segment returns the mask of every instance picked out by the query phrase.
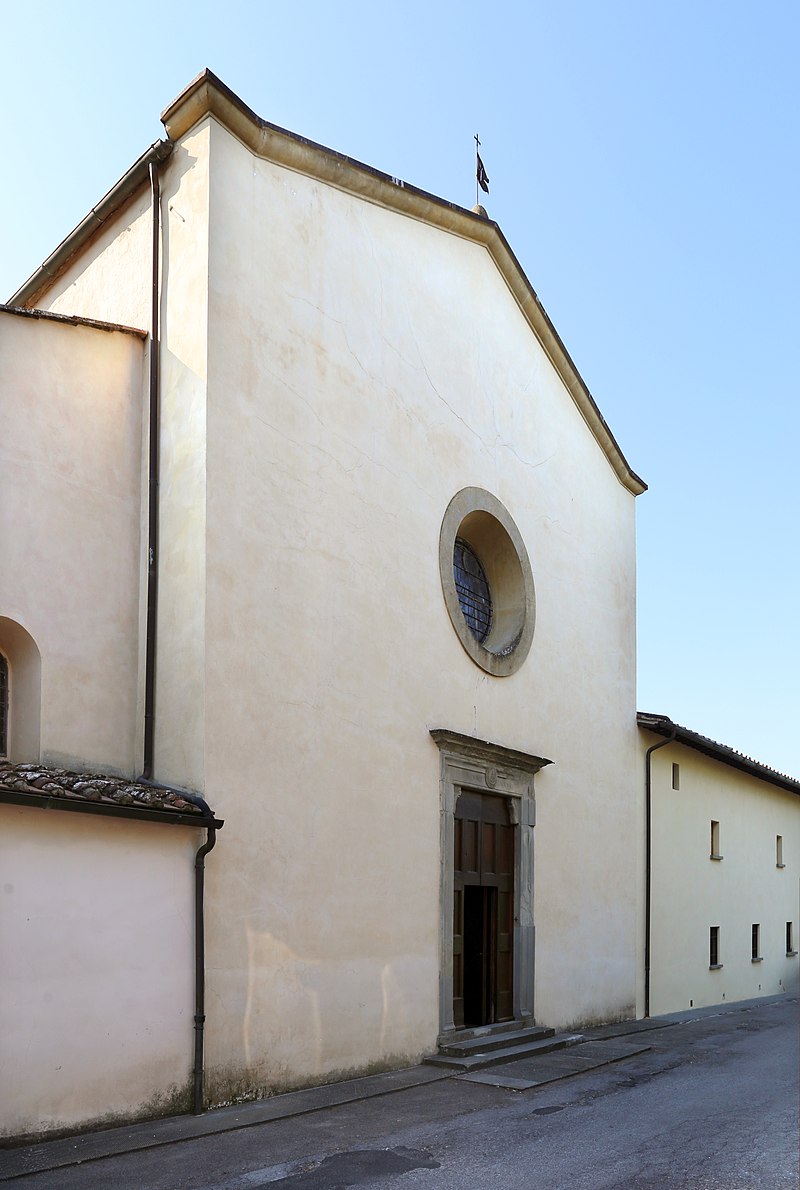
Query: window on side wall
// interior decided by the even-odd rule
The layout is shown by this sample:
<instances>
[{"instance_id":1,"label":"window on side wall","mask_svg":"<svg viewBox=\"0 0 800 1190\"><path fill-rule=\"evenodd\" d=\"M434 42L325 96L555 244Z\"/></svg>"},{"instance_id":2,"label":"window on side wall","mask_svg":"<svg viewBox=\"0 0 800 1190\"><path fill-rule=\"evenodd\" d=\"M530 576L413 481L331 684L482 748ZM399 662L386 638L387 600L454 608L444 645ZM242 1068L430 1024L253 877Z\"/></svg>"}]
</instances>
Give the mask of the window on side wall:
<instances>
[{"instance_id":1,"label":"window on side wall","mask_svg":"<svg viewBox=\"0 0 800 1190\"><path fill-rule=\"evenodd\" d=\"M709 937L709 968L716 969L723 967L720 961L720 926L711 926Z\"/></svg>"},{"instance_id":2,"label":"window on side wall","mask_svg":"<svg viewBox=\"0 0 800 1190\"><path fill-rule=\"evenodd\" d=\"M793 922L789 920L786 924L786 952L787 956L792 956L797 953L794 945Z\"/></svg>"},{"instance_id":3,"label":"window on side wall","mask_svg":"<svg viewBox=\"0 0 800 1190\"><path fill-rule=\"evenodd\" d=\"M710 829L710 859L715 860L720 860L723 858L720 850L720 826L719 821L711 820Z\"/></svg>"},{"instance_id":4,"label":"window on side wall","mask_svg":"<svg viewBox=\"0 0 800 1190\"><path fill-rule=\"evenodd\" d=\"M760 962L762 957L760 953L760 924L753 922L751 929L751 962Z\"/></svg>"},{"instance_id":5,"label":"window on side wall","mask_svg":"<svg viewBox=\"0 0 800 1190\"><path fill-rule=\"evenodd\" d=\"M0 755L13 762L38 762L40 758L41 683L41 656L35 640L20 623L0 614Z\"/></svg>"},{"instance_id":6,"label":"window on side wall","mask_svg":"<svg viewBox=\"0 0 800 1190\"><path fill-rule=\"evenodd\" d=\"M785 866L783 858L783 837L780 835L776 835L776 866L779 868L784 868Z\"/></svg>"}]
</instances>

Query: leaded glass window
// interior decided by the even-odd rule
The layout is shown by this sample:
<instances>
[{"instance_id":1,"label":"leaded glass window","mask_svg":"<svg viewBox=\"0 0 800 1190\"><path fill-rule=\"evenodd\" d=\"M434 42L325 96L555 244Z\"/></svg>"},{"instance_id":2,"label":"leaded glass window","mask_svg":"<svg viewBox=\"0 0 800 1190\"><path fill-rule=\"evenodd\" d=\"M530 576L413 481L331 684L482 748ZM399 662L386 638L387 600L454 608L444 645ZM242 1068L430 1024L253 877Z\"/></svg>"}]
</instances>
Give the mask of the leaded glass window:
<instances>
[{"instance_id":1,"label":"leaded glass window","mask_svg":"<svg viewBox=\"0 0 800 1190\"><path fill-rule=\"evenodd\" d=\"M8 665L6 659L0 653L0 756L7 756L8 716Z\"/></svg>"},{"instance_id":2,"label":"leaded glass window","mask_svg":"<svg viewBox=\"0 0 800 1190\"><path fill-rule=\"evenodd\" d=\"M467 624L478 642L482 643L489 634L492 620L492 604L490 588L483 568L477 556L468 544L462 538L456 538L454 547L453 564L455 584L460 606Z\"/></svg>"}]
</instances>

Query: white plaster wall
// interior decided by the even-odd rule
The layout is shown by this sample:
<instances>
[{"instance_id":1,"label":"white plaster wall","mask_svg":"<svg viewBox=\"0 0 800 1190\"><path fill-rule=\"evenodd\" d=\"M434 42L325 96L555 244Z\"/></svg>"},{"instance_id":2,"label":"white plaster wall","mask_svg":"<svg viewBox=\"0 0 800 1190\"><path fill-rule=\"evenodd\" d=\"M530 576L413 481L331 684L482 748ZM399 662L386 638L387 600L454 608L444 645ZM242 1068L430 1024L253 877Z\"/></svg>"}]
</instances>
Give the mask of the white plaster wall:
<instances>
[{"instance_id":1,"label":"white plaster wall","mask_svg":"<svg viewBox=\"0 0 800 1190\"><path fill-rule=\"evenodd\" d=\"M203 791L204 780L205 618L205 479L208 226L208 121L186 136L160 170L162 249L160 325L160 469L158 662L156 674L155 767L159 778ZM38 300L39 307L150 329L152 212L149 186L145 185ZM141 570L146 576L147 456L143 455ZM144 640L144 599L141 607L139 635ZM141 721L136 727L141 752Z\"/></svg>"},{"instance_id":2,"label":"white plaster wall","mask_svg":"<svg viewBox=\"0 0 800 1190\"><path fill-rule=\"evenodd\" d=\"M36 300L36 307L59 313L99 319L145 330L150 328L152 229L150 187L146 185L135 194L121 211L100 228L91 242Z\"/></svg>"},{"instance_id":3,"label":"white plaster wall","mask_svg":"<svg viewBox=\"0 0 800 1190\"><path fill-rule=\"evenodd\" d=\"M209 324L207 662L207 793L227 821L223 850L211 874L209 1084L219 1098L252 1084L272 1087L414 1057L434 1047L438 1025L439 759L428 729L447 727L554 759L536 783L536 1016L549 1024L633 1014L636 990L639 756L634 717L634 498L621 486L483 248L255 158L215 123L212 138ZM440 522L452 494L466 485L484 486L505 502L529 547L538 598L537 630L529 660L515 677L495 680L476 668L461 647L446 614L436 562Z\"/></svg>"},{"instance_id":4,"label":"white plaster wall","mask_svg":"<svg viewBox=\"0 0 800 1190\"><path fill-rule=\"evenodd\" d=\"M0 1020L0 1134L16 1136L126 1118L187 1110L193 1051L193 858L203 834L189 828L95 818L84 814L0 804Z\"/></svg>"},{"instance_id":5,"label":"white plaster wall","mask_svg":"<svg viewBox=\"0 0 800 1190\"><path fill-rule=\"evenodd\" d=\"M208 126L207 122L177 146L162 177L163 256L169 263L162 276L161 321L161 399L158 662L157 666L155 762L159 778L202 791L204 787L205 641L206 432L208 245Z\"/></svg>"},{"instance_id":6,"label":"white plaster wall","mask_svg":"<svg viewBox=\"0 0 800 1190\"><path fill-rule=\"evenodd\" d=\"M677 744L653 753L653 810L651 1008L653 1014L798 990L799 957L786 955L785 923L792 920L798 950L798 882L800 878L800 798ZM720 926L720 970L709 970L709 927ZM762 963L751 963L751 924L760 923ZM719 821L721 861L710 860L710 821ZM783 835L784 869L776 867L776 835ZM672 762L680 765L680 790L672 790Z\"/></svg>"},{"instance_id":7,"label":"white plaster wall","mask_svg":"<svg viewBox=\"0 0 800 1190\"><path fill-rule=\"evenodd\" d=\"M0 540L0 615L17 622L32 636L41 656L41 757L18 753L12 737L13 758L133 772L137 710L141 427L143 343L138 336L0 311ZM23 729L15 714L13 657L11 670L12 732Z\"/></svg>"}]
</instances>

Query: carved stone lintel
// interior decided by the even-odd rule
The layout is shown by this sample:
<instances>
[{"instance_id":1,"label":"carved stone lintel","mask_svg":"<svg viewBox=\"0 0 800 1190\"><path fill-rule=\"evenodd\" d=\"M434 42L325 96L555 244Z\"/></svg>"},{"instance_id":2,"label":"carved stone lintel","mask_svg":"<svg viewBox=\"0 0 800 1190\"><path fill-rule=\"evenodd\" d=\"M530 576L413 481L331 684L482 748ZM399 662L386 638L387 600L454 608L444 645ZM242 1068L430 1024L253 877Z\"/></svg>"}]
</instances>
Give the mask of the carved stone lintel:
<instances>
[{"instance_id":1,"label":"carved stone lintel","mask_svg":"<svg viewBox=\"0 0 800 1190\"><path fill-rule=\"evenodd\" d=\"M551 760L513 749L503 745L490 742L442 728L432 728L429 733L441 750L448 749L461 756L481 760L489 767L497 769L506 765L529 772L535 773L547 765L554 763Z\"/></svg>"}]
</instances>

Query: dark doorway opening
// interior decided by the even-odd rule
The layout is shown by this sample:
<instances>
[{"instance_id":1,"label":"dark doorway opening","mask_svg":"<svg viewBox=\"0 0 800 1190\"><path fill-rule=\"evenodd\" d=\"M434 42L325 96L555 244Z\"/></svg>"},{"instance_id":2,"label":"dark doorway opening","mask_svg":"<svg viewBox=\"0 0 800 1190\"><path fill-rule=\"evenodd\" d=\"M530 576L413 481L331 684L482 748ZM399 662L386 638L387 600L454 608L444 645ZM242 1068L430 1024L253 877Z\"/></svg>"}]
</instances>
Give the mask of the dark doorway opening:
<instances>
[{"instance_id":1,"label":"dark doorway opening","mask_svg":"<svg viewBox=\"0 0 800 1190\"><path fill-rule=\"evenodd\" d=\"M457 801L455 821L453 957L454 1024L458 1027L476 1027L513 1018L513 977L514 827L510 824L507 799L464 791Z\"/></svg>"},{"instance_id":2,"label":"dark doorway opening","mask_svg":"<svg viewBox=\"0 0 800 1190\"><path fill-rule=\"evenodd\" d=\"M497 889L492 887L468 886L464 891L464 1027L475 1027L493 1021L495 1017L495 965Z\"/></svg>"}]
</instances>

